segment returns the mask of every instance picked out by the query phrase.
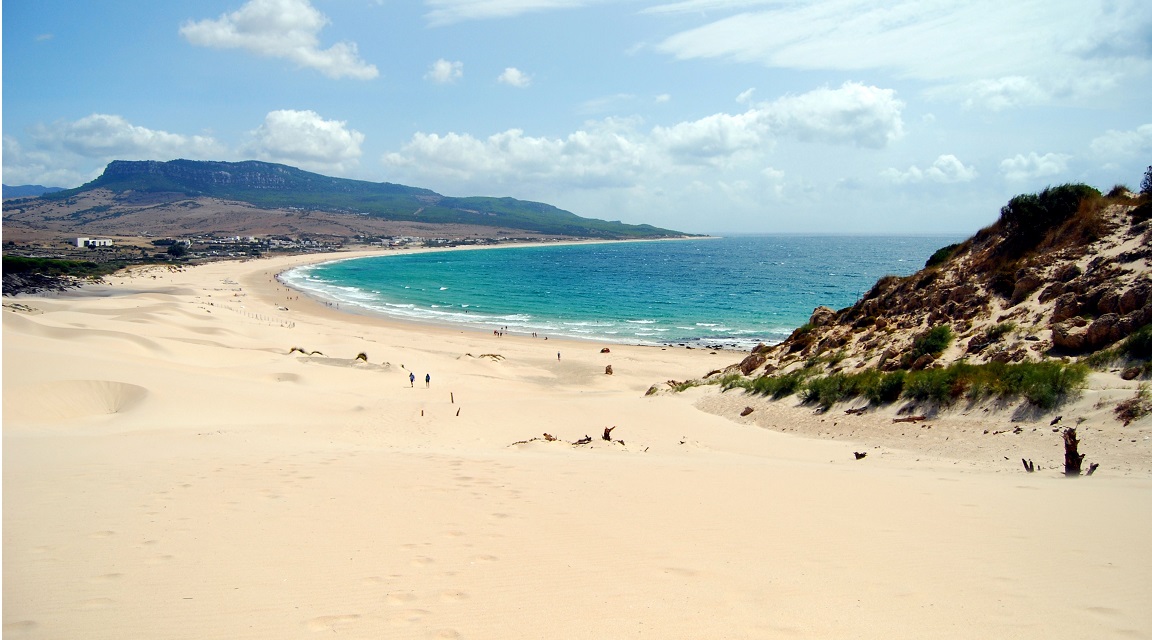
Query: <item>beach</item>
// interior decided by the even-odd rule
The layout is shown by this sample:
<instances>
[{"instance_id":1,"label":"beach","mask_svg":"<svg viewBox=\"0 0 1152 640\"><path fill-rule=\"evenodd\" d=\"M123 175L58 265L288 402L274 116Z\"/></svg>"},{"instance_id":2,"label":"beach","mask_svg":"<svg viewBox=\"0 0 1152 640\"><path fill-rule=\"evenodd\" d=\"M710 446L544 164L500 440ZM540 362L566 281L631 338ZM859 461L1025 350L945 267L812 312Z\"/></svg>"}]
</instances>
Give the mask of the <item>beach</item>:
<instances>
[{"instance_id":1,"label":"beach","mask_svg":"<svg viewBox=\"0 0 1152 640\"><path fill-rule=\"evenodd\" d=\"M1048 421L1023 423L1017 442L982 432L1012 429L1008 416L967 415L891 433L890 415L835 417L704 387L669 394L665 381L693 379L741 360L738 352L602 344L410 324L335 309L279 284L275 274L320 257L314 255L133 271L71 293L5 298L3 328L3 635L13 638L303 638L332 634L360 638L998 638L1097 637L1152 638L1152 473L1148 419L1124 428L1091 404L1132 391L1095 389L1086 394L1081 449L1103 466L1092 478L1068 479L1057 469L1056 433ZM1025 474L1020 457L1036 458L1041 470Z\"/></svg>"}]
</instances>

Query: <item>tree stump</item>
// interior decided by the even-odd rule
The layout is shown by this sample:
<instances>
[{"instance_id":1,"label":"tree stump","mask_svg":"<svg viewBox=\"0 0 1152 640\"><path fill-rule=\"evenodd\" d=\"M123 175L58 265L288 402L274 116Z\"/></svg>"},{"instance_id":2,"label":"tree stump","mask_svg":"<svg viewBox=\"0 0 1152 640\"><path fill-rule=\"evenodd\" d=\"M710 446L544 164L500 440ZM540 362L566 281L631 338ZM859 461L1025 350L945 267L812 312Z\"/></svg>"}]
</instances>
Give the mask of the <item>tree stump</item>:
<instances>
[{"instance_id":1,"label":"tree stump","mask_svg":"<svg viewBox=\"0 0 1152 640\"><path fill-rule=\"evenodd\" d=\"M1065 467L1064 471L1066 476L1081 476L1082 464L1085 455L1078 452L1078 446L1079 442L1074 428L1069 427L1064 430L1063 437L1065 448Z\"/></svg>"}]
</instances>

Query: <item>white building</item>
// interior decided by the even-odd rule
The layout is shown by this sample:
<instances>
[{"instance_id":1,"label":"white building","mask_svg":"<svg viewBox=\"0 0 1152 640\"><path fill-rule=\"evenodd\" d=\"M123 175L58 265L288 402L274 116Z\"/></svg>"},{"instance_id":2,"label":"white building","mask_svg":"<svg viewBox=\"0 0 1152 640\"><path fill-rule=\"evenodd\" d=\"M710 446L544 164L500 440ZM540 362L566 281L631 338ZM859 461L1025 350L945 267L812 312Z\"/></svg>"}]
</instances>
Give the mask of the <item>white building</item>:
<instances>
[{"instance_id":1,"label":"white building","mask_svg":"<svg viewBox=\"0 0 1152 640\"><path fill-rule=\"evenodd\" d=\"M80 248L95 247L111 247L114 242L110 239L92 238L82 237L78 237L76 240L76 247Z\"/></svg>"}]
</instances>

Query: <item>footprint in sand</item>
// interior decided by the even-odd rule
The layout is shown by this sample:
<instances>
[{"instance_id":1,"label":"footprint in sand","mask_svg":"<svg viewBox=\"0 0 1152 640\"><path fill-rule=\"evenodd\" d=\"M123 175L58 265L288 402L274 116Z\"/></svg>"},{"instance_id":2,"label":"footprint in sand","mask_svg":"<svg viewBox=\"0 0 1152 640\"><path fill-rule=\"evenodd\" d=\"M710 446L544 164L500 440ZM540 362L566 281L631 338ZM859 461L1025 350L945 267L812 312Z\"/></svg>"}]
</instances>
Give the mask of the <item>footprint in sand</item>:
<instances>
[{"instance_id":1,"label":"footprint in sand","mask_svg":"<svg viewBox=\"0 0 1152 640\"><path fill-rule=\"evenodd\" d=\"M395 606L403 605L411 602L417 599L417 597L414 593L408 592L394 592L387 595L385 599L387 604Z\"/></svg>"},{"instance_id":2,"label":"footprint in sand","mask_svg":"<svg viewBox=\"0 0 1152 640\"><path fill-rule=\"evenodd\" d=\"M110 530L103 530L92 533L88 536L91 538L104 538L109 537L115 535L115 532Z\"/></svg>"},{"instance_id":3,"label":"footprint in sand","mask_svg":"<svg viewBox=\"0 0 1152 640\"><path fill-rule=\"evenodd\" d=\"M454 629L441 629L434 632L431 637L435 639L450 640L457 639L461 637L460 633Z\"/></svg>"},{"instance_id":4,"label":"footprint in sand","mask_svg":"<svg viewBox=\"0 0 1152 640\"><path fill-rule=\"evenodd\" d=\"M479 562L484 563L495 562L499 559L495 556L491 555L480 555L473 558L473 562Z\"/></svg>"},{"instance_id":5,"label":"footprint in sand","mask_svg":"<svg viewBox=\"0 0 1152 640\"><path fill-rule=\"evenodd\" d=\"M80 607L83 609L103 609L108 607L115 603L115 601L109 598L95 598L91 599L85 600L80 603Z\"/></svg>"},{"instance_id":6,"label":"footprint in sand","mask_svg":"<svg viewBox=\"0 0 1152 640\"><path fill-rule=\"evenodd\" d=\"M388 617L389 622L395 625L400 625L417 624L424 620L427 616L431 615L431 612L423 609L407 609L393 614Z\"/></svg>"},{"instance_id":7,"label":"footprint in sand","mask_svg":"<svg viewBox=\"0 0 1152 640\"><path fill-rule=\"evenodd\" d=\"M34 620L22 620L20 621L7 622L3 624L3 633L6 638L11 633L23 633L30 632L36 629L38 625Z\"/></svg>"},{"instance_id":8,"label":"footprint in sand","mask_svg":"<svg viewBox=\"0 0 1152 640\"><path fill-rule=\"evenodd\" d=\"M466 592L458 590L445 590L440 593L440 600L447 602L458 602L469 599L469 596Z\"/></svg>"},{"instance_id":9,"label":"footprint in sand","mask_svg":"<svg viewBox=\"0 0 1152 640\"><path fill-rule=\"evenodd\" d=\"M92 577L88 579L88 582L96 584L111 582L121 579L124 575L121 573L110 573Z\"/></svg>"},{"instance_id":10,"label":"footprint in sand","mask_svg":"<svg viewBox=\"0 0 1152 640\"><path fill-rule=\"evenodd\" d=\"M435 562L435 559L425 556L418 556L411 561L414 566L422 566L431 564Z\"/></svg>"},{"instance_id":11,"label":"footprint in sand","mask_svg":"<svg viewBox=\"0 0 1152 640\"><path fill-rule=\"evenodd\" d=\"M348 614L344 615L338 615L320 616L309 620L305 623L309 630L317 632L337 632L339 628L354 622L361 617L356 614Z\"/></svg>"},{"instance_id":12,"label":"footprint in sand","mask_svg":"<svg viewBox=\"0 0 1152 640\"><path fill-rule=\"evenodd\" d=\"M373 586L385 583L384 579L378 576L371 576L362 579L361 584L365 586Z\"/></svg>"}]
</instances>

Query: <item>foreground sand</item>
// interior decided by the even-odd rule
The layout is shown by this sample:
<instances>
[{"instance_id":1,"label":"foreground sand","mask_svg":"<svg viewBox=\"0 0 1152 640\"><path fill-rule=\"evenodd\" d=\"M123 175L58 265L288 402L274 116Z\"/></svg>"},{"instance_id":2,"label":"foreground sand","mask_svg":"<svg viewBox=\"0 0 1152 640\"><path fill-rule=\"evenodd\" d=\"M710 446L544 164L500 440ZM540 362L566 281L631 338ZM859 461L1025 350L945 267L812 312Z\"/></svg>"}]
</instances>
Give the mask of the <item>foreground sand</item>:
<instances>
[{"instance_id":1,"label":"foreground sand","mask_svg":"<svg viewBox=\"0 0 1152 640\"><path fill-rule=\"evenodd\" d=\"M1132 447L1084 450L1105 456L1103 471L1090 479L1064 480L1041 453L947 445L948 435L926 448L910 435L881 441L882 415L857 423L703 389L644 397L654 382L691 378L739 359L731 353L599 345L401 325L331 311L279 286L271 277L297 258L143 272L68 295L8 299L3 318L3 621L5 638L304 638L330 634L360 638L945 638L1152 637L1152 488L1145 424L1128 427ZM1044 462L1038 474L1015 469L1022 454ZM592 435L589 446L537 440L545 431L567 442ZM757 411L743 420L731 410L746 403ZM598 438L605 427L614 426L614 444ZM994 431L1009 423L1000 416L987 419ZM324 354L288 353L292 346Z\"/></svg>"}]
</instances>

